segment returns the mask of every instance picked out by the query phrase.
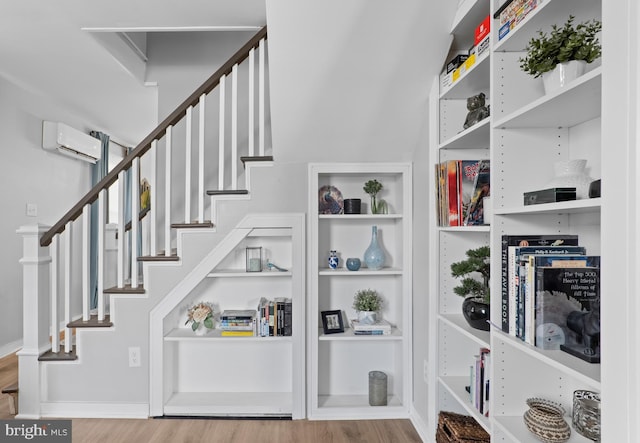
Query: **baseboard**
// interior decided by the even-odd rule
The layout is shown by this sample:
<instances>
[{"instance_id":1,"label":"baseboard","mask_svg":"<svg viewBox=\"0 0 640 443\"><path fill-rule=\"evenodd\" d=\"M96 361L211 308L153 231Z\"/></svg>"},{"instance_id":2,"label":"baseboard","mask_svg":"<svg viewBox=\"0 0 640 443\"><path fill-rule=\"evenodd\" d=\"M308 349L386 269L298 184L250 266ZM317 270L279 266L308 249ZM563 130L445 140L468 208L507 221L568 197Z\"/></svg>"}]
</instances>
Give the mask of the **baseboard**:
<instances>
[{"instance_id":1,"label":"baseboard","mask_svg":"<svg viewBox=\"0 0 640 443\"><path fill-rule=\"evenodd\" d=\"M111 418L134 419L145 419L149 418L149 403L103 403L81 402L42 402L40 411L42 417L75 418Z\"/></svg>"},{"instance_id":2,"label":"baseboard","mask_svg":"<svg viewBox=\"0 0 640 443\"><path fill-rule=\"evenodd\" d=\"M410 420L423 442L427 443L431 443L435 442L434 438L429 438L429 433L428 429L429 429L428 425L424 421L418 414L412 406L410 413Z\"/></svg>"},{"instance_id":3,"label":"baseboard","mask_svg":"<svg viewBox=\"0 0 640 443\"><path fill-rule=\"evenodd\" d=\"M16 340L16 341L8 343L4 345L0 346L0 358L2 358L14 353L19 350L22 346L22 340Z\"/></svg>"}]
</instances>

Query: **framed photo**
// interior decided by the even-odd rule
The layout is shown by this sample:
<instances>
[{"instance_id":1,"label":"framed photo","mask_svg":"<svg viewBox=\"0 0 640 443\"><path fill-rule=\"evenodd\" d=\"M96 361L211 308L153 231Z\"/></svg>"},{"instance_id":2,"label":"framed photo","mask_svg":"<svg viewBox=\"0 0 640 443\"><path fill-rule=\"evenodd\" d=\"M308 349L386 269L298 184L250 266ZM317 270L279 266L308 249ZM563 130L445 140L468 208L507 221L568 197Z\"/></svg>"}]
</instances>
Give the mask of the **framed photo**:
<instances>
[{"instance_id":1,"label":"framed photo","mask_svg":"<svg viewBox=\"0 0 640 443\"><path fill-rule=\"evenodd\" d=\"M324 334L339 333L344 332L344 326L343 322L342 313L340 310L335 310L331 311L322 311L321 314L322 322L323 326Z\"/></svg>"}]
</instances>

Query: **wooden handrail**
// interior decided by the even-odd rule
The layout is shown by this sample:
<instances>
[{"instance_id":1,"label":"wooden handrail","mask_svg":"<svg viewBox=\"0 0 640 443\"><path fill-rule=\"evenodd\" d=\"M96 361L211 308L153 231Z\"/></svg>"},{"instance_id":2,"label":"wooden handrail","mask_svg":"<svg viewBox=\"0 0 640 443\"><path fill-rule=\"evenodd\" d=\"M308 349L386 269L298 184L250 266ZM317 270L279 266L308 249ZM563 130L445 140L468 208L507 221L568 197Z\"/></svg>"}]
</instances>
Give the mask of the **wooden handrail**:
<instances>
[{"instance_id":1,"label":"wooden handrail","mask_svg":"<svg viewBox=\"0 0 640 443\"><path fill-rule=\"evenodd\" d=\"M197 104L201 95L210 93L219 83L222 77L231 73L234 65L239 64L247 58L251 49L258 47L260 41L267 36L267 26L264 26L258 33L241 48L221 67L212 75L164 120L97 184L49 230L43 235L40 241L42 247L48 246L55 235L63 232L67 223L76 220L82 213L83 207L94 202L98 197L101 190L106 189L116 181L120 172L127 169L131 166L133 159L140 157L150 149L152 141L158 140L165 135L167 127L175 125L185 116L188 108Z\"/></svg>"}]
</instances>

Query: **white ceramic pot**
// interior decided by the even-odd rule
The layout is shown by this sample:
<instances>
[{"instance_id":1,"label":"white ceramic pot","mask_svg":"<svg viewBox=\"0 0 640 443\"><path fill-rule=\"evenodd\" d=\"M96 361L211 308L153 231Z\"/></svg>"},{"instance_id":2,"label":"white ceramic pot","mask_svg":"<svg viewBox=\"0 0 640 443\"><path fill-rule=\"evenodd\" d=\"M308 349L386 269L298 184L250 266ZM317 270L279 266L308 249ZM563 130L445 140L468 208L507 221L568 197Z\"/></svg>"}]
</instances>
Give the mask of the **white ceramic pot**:
<instances>
[{"instance_id":1,"label":"white ceramic pot","mask_svg":"<svg viewBox=\"0 0 640 443\"><path fill-rule=\"evenodd\" d=\"M586 67L586 62L582 60L572 60L572 61L560 63L551 71L546 72L542 74L543 83L546 94L549 94L563 87L583 74Z\"/></svg>"},{"instance_id":2,"label":"white ceramic pot","mask_svg":"<svg viewBox=\"0 0 640 443\"><path fill-rule=\"evenodd\" d=\"M375 311L358 311L358 322L361 324L372 324L376 323L377 319L377 312Z\"/></svg>"}]
</instances>

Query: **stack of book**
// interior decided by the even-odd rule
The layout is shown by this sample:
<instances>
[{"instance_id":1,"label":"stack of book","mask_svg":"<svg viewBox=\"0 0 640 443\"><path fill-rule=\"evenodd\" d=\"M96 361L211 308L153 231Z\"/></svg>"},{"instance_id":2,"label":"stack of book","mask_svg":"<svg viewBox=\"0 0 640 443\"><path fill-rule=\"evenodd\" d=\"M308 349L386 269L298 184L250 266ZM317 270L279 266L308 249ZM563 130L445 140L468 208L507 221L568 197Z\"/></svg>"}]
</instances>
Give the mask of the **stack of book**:
<instances>
[{"instance_id":1,"label":"stack of book","mask_svg":"<svg viewBox=\"0 0 640 443\"><path fill-rule=\"evenodd\" d=\"M502 240L502 330L534 346L549 350L561 349L590 362L599 362L600 350L599 336L600 298L600 255L587 255L586 247L580 246L577 235L550 234L546 235L503 235Z\"/></svg>"},{"instance_id":2,"label":"stack of book","mask_svg":"<svg viewBox=\"0 0 640 443\"><path fill-rule=\"evenodd\" d=\"M372 324L364 324L360 323L357 319L350 320L352 329L355 335L391 335L391 325L388 321L381 319Z\"/></svg>"},{"instance_id":3,"label":"stack of book","mask_svg":"<svg viewBox=\"0 0 640 443\"><path fill-rule=\"evenodd\" d=\"M475 355L473 363L470 367L470 384L467 390L470 395L470 401L481 414L487 417L489 416L490 369L491 359L490 350L487 348L480 348L479 354Z\"/></svg>"},{"instance_id":4,"label":"stack of book","mask_svg":"<svg viewBox=\"0 0 640 443\"><path fill-rule=\"evenodd\" d=\"M256 335L264 337L283 336L292 336L292 302L290 298L279 297L271 301L262 296L257 308L257 330Z\"/></svg>"},{"instance_id":5,"label":"stack of book","mask_svg":"<svg viewBox=\"0 0 640 443\"><path fill-rule=\"evenodd\" d=\"M221 336L254 336L256 333L256 311L252 310L224 310L220 316L220 322Z\"/></svg>"},{"instance_id":6,"label":"stack of book","mask_svg":"<svg viewBox=\"0 0 640 443\"><path fill-rule=\"evenodd\" d=\"M485 224L484 215L484 198L490 196L490 160L452 160L436 164L435 173L436 180L437 202L436 212L438 216L438 225L447 227L456 226L472 226Z\"/></svg>"}]
</instances>

